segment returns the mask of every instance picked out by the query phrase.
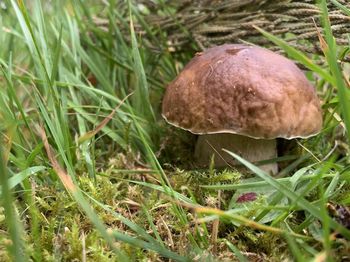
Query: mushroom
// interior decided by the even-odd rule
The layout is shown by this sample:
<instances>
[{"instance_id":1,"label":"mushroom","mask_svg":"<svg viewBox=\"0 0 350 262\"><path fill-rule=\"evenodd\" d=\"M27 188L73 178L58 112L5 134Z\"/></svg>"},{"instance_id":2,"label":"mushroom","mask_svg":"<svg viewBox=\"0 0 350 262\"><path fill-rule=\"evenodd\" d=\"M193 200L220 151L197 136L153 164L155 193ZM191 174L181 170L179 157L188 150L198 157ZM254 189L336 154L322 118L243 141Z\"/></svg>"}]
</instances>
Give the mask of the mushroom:
<instances>
[{"instance_id":1,"label":"mushroom","mask_svg":"<svg viewBox=\"0 0 350 262\"><path fill-rule=\"evenodd\" d=\"M223 148L236 153L251 162L265 160L277 157L276 138L292 139L297 138L306 138L317 134L322 126L322 114L319 100L313 87L299 68L290 60L269 50L260 47L236 44L226 44L208 49L202 53L198 53L185 67L175 80L168 85L162 103L162 115L167 122L175 126L199 135L195 150L195 161L200 165L208 164L211 157L214 153L216 167L223 167L228 163L237 164L227 153L222 156L221 149ZM260 167L266 171L274 174L278 172L277 163L271 163Z\"/></svg>"}]
</instances>

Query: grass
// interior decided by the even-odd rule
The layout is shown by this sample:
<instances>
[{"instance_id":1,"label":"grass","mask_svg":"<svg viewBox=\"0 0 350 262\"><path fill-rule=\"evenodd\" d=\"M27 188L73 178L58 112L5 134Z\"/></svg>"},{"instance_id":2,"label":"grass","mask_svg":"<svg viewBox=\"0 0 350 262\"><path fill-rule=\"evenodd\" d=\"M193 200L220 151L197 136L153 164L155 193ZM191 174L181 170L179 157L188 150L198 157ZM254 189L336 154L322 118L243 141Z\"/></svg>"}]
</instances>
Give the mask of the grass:
<instances>
[{"instance_id":1,"label":"grass","mask_svg":"<svg viewBox=\"0 0 350 262\"><path fill-rule=\"evenodd\" d=\"M324 53L324 63L320 63L320 57L303 54L280 39L258 28L262 35L282 48L287 55L309 70L308 77L314 84L321 99L324 113L324 126L322 132L314 138L298 141L295 150L276 160L282 162L283 169L278 177L270 177L255 166L231 152L227 152L252 171L252 175L246 176L234 170L194 169L191 163L191 151L193 136L168 126L160 117L160 106L164 88L194 54L192 49L173 52L167 48L166 35L147 22L147 7L132 1L52 1L48 3L38 0L28 2L8 0L0 11L0 179L1 186L0 233L0 258L6 261L93 261L135 261L142 260L203 261L230 260L247 261L258 259L276 261L283 259L300 261L313 260L341 261L348 258L350 232L337 210L350 204L349 134L350 124L349 63L338 62L349 55L350 46L338 46L333 37L325 0L319 2L322 24L319 37ZM238 197L251 192L257 193L257 200L238 204ZM349 15L350 11L338 1L331 0L344 15ZM161 0L158 6L165 15L173 13Z\"/></svg>"}]
</instances>

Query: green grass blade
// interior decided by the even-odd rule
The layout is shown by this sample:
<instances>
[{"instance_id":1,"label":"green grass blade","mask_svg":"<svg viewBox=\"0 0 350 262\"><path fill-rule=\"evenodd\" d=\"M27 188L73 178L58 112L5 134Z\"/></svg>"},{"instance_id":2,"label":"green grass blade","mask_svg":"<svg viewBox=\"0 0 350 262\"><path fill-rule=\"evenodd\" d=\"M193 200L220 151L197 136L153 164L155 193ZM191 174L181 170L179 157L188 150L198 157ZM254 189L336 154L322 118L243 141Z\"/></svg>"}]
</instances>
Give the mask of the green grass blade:
<instances>
[{"instance_id":1,"label":"green grass blade","mask_svg":"<svg viewBox=\"0 0 350 262\"><path fill-rule=\"evenodd\" d=\"M164 244L156 227L154 224L154 219L150 213L147 208L143 203L142 205L142 209L143 211L146 216L147 220L151 227L154 235L156 236L156 238L162 247L164 247Z\"/></svg>"},{"instance_id":2,"label":"green grass blade","mask_svg":"<svg viewBox=\"0 0 350 262\"><path fill-rule=\"evenodd\" d=\"M342 72L337 60L337 46L335 40L333 36L328 13L327 4L325 0L321 0L322 20L324 29L325 37L328 47L326 51L326 58L333 76L334 76L335 80L333 84L337 88L338 92L338 96L341 108L343 118L347 131L347 136L349 145L350 143L350 91L347 87L343 78Z\"/></svg>"},{"instance_id":3,"label":"green grass blade","mask_svg":"<svg viewBox=\"0 0 350 262\"><path fill-rule=\"evenodd\" d=\"M319 66L314 63L305 55L303 53L292 47L285 41L269 33L258 27L254 27L268 39L283 49L288 55L289 56L305 66L306 67L312 71L318 74L325 79L325 80L333 85L336 83L334 79L327 71L323 69Z\"/></svg>"},{"instance_id":4,"label":"green grass blade","mask_svg":"<svg viewBox=\"0 0 350 262\"><path fill-rule=\"evenodd\" d=\"M130 16L130 29L132 49L132 55L134 62L134 71L136 79L136 88L134 98L134 103L135 111L139 114L143 116L147 119L152 123L155 121L155 117L153 111L149 98L149 88L144 68L139 51L133 24L130 0L129 0Z\"/></svg>"},{"instance_id":5,"label":"green grass blade","mask_svg":"<svg viewBox=\"0 0 350 262\"><path fill-rule=\"evenodd\" d=\"M316 218L322 220L324 217L320 210L313 205L304 198L290 190L286 185L280 183L276 180L254 165L250 163L236 154L232 152L228 151L224 149L224 151L236 159L253 172L280 192L289 198L294 204L299 206L303 209L311 214ZM338 231L342 234L347 238L350 239L350 230L347 229L327 216L330 221L330 227L334 230Z\"/></svg>"},{"instance_id":6,"label":"green grass blade","mask_svg":"<svg viewBox=\"0 0 350 262\"><path fill-rule=\"evenodd\" d=\"M226 245L228 246L235 255L240 262L248 262L248 261L236 246L235 247L232 243L227 240L225 240Z\"/></svg>"},{"instance_id":7,"label":"green grass blade","mask_svg":"<svg viewBox=\"0 0 350 262\"><path fill-rule=\"evenodd\" d=\"M13 189L13 188L21 183L22 183L22 181L31 176L42 171L46 170L46 167L44 166L32 166L14 175L8 179L8 185L9 189Z\"/></svg>"},{"instance_id":8,"label":"green grass blade","mask_svg":"<svg viewBox=\"0 0 350 262\"><path fill-rule=\"evenodd\" d=\"M191 261L191 260L185 257L179 255L166 249L154 244L146 242L130 236L114 231L113 235L117 240L125 242L130 244L133 246L139 247L145 249L152 250L156 252L165 257L172 259L176 261L184 262Z\"/></svg>"},{"instance_id":9,"label":"green grass blade","mask_svg":"<svg viewBox=\"0 0 350 262\"><path fill-rule=\"evenodd\" d=\"M285 237L294 259L294 261L303 262L307 260L302 256L302 254L303 253L300 249L297 243L294 238L289 235L285 235Z\"/></svg>"},{"instance_id":10,"label":"green grass blade","mask_svg":"<svg viewBox=\"0 0 350 262\"><path fill-rule=\"evenodd\" d=\"M5 220L12 243L9 247L9 251L14 261L27 261L27 255L24 249L24 243L22 239L23 234L23 230L22 226L19 221L16 211L14 203L13 198L8 182L8 173L3 154L3 149L0 144L0 184L2 187L2 192L1 196L2 204L4 208L5 212Z\"/></svg>"},{"instance_id":11,"label":"green grass blade","mask_svg":"<svg viewBox=\"0 0 350 262\"><path fill-rule=\"evenodd\" d=\"M117 231L113 231L113 236L118 240L129 244L135 246L148 250L152 250L157 252L163 256L172 259L176 261L189 261L186 257L181 256L169 250L164 247L163 243L160 244L141 227L134 223L128 219L117 213L101 203L97 202L96 200L89 196L90 199L107 211L113 214L115 217L119 219L139 236L143 237L146 241L127 235Z\"/></svg>"},{"instance_id":12,"label":"green grass blade","mask_svg":"<svg viewBox=\"0 0 350 262\"><path fill-rule=\"evenodd\" d=\"M336 0L329 0L335 5L348 16L350 17L350 10L345 6L340 3Z\"/></svg>"},{"instance_id":13,"label":"green grass blade","mask_svg":"<svg viewBox=\"0 0 350 262\"><path fill-rule=\"evenodd\" d=\"M272 186L266 181L257 181L251 182L251 179L246 179L237 184L209 185L202 185L200 186L207 189L216 190L238 190L236 189L253 190L264 189ZM287 177L285 178L275 178L275 179L278 183L283 184L287 186L289 186L293 184L293 177ZM298 179L299 182L308 181L312 179L316 176L318 176L314 173L310 174L306 174L302 176ZM327 174L322 174L322 179L327 178L333 178L338 175L336 174L329 174L325 173Z\"/></svg>"}]
</instances>

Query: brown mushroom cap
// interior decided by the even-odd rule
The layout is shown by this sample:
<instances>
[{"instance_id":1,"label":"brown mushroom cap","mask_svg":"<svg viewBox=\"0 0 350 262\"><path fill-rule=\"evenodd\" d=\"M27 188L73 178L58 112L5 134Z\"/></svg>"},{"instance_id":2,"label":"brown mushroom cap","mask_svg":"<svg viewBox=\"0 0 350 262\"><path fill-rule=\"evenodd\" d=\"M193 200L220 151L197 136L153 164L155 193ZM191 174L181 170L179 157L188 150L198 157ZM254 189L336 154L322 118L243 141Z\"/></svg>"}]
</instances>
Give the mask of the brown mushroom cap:
<instances>
[{"instance_id":1,"label":"brown mushroom cap","mask_svg":"<svg viewBox=\"0 0 350 262\"><path fill-rule=\"evenodd\" d=\"M204 52L197 55L190 61L174 81L167 87L162 106L162 114L167 122L196 134L231 133L243 135L255 138L264 138L269 139L280 137L289 139L297 137L307 137L317 134L322 126L322 115L318 98L314 89L300 69L289 59L263 48L244 45L228 44L208 49Z\"/></svg>"}]
</instances>

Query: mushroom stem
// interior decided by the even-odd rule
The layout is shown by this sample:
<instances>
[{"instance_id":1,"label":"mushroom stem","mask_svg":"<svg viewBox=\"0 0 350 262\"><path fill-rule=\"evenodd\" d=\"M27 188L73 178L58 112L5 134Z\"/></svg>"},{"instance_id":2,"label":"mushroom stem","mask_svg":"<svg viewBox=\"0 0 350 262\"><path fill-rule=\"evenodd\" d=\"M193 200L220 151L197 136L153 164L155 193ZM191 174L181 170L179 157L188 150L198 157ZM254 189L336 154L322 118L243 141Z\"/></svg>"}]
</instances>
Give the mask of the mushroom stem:
<instances>
[{"instance_id":1,"label":"mushroom stem","mask_svg":"<svg viewBox=\"0 0 350 262\"><path fill-rule=\"evenodd\" d=\"M239 165L239 163L229 155L221 150L223 148L235 153L252 163L277 157L276 139L256 139L240 135L225 133L216 134L200 135L197 141L195 151L195 156L197 164L201 166L208 165L209 162L212 155L215 155L215 167L223 167L228 165L226 164L235 165ZM271 163L269 164L258 166L263 170L271 174L276 174L278 171L277 163Z\"/></svg>"}]
</instances>

